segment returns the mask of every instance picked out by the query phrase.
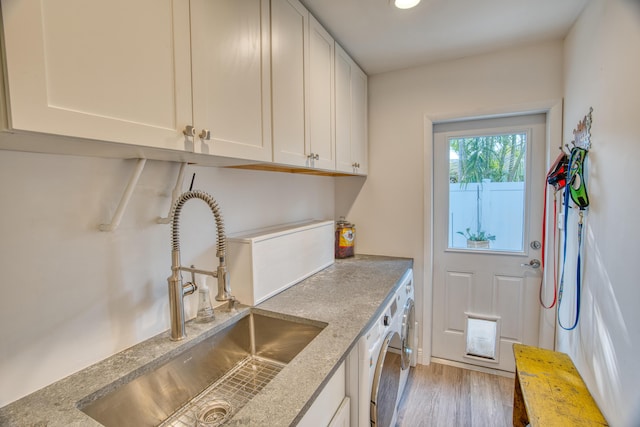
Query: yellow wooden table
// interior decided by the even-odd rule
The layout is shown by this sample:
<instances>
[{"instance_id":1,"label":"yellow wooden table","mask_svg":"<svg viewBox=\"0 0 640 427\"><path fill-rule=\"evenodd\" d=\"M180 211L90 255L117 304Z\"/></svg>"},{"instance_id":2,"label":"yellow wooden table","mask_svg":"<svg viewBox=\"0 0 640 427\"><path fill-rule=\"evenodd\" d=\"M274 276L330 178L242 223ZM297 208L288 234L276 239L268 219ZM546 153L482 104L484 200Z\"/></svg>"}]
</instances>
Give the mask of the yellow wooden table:
<instances>
[{"instance_id":1,"label":"yellow wooden table","mask_svg":"<svg viewBox=\"0 0 640 427\"><path fill-rule=\"evenodd\" d=\"M513 344L516 368L514 395L513 425L517 427L523 427L529 424L533 427L608 426L607 422L601 413L573 363L567 354L520 344Z\"/></svg>"}]
</instances>

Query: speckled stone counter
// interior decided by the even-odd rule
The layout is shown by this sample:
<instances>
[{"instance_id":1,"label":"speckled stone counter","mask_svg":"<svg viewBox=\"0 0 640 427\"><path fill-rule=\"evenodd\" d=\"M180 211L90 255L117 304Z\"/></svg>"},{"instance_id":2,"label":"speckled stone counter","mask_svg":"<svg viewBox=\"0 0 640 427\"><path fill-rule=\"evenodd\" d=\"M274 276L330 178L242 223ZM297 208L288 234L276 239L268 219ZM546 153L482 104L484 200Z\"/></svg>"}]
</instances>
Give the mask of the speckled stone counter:
<instances>
[{"instance_id":1,"label":"speckled stone counter","mask_svg":"<svg viewBox=\"0 0 640 427\"><path fill-rule=\"evenodd\" d=\"M264 310L282 315L306 318L326 323L326 328L300 353L255 397L225 425L232 426L268 426L273 427L294 425L298 422L372 320L377 316L392 294L406 270L412 267L412 259L359 255L353 258L342 260L257 306L254 310ZM188 338L178 343L170 341L166 332L137 345L55 383L0 409L0 426L97 426L101 425L77 409L77 403L98 391L114 388L162 364L181 351L205 339L234 322L236 317L245 314L251 308L243 307L236 313L217 312L215 322L205 325L188 322L187 327Z\"/></svg>"}]
</instances>

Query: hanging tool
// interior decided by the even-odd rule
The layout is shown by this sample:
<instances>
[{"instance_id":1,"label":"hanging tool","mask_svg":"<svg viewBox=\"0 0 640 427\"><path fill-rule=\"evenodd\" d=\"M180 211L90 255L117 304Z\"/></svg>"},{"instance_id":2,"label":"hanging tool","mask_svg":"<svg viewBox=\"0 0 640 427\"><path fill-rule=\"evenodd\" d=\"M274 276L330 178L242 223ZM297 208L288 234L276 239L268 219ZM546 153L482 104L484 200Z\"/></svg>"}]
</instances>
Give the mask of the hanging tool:
<instances>
[{"instance_id":1,"label":"hanging tool","mask_svg":"<svg viewBox=\"0 0 640 427\"><path fill-rule=\"evenodd\" d=\"M556 233L557 229L557 193L566 186L568 158L565 152L561 152L550 169L546 177L546 183L544 192L542 234L542 256L541 261L543 271L545 265L546 237L547 201L547 189L549 184L554 187L554 203L553 246L554 250L553 255L553 278L554 284L553 301L548 305L544 303L542 295L544 279L541 279L539 291L539 299L542 306L546 309L551 309L556 305L558 289L557 276L557 256L556 252L557 246L557 237Z\"/></svg>"},{"instance_id":2,"label":"hanging tool","mask_svg":"<svg viewBox=\"0 0 640 427\"><path fill-rule=\"evenodd\" d=\"M589 199L587 193L586 183L584 178L585 172L585 162L588 151L580 147L574 147L571 151L569 159L567 175L567 183L564 194L564 228L563 261L562 272L558 294L558 321L561 327L566 330L571 330L575 329L579 321L581 296L582 276L581 278L581 257L583 237L583 233L584 215L589 205ZM569 326L563 325L560 312L564 288L564 282L567 251L568 229L568 221L570 200L580 209L578 215L579 215L577 235L577 239L578 245L577 250L576 273L576 298L575 315L573 323Z\"/></svg>"}]
</instances>

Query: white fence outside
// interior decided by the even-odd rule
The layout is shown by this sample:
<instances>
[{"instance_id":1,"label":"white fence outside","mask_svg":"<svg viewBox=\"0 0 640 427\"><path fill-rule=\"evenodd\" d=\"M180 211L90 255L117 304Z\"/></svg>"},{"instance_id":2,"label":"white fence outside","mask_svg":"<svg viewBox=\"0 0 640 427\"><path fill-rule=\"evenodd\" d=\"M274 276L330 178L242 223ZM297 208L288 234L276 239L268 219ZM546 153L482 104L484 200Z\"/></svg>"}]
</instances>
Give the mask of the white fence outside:
<instances>
[{"instance_id":1,"label":"white fence outside","mask_svg":"<svg viewBox=\"0 0 640 427\"><path fill-rule=\"evenodd\" d=\"M481 230L495 236L495 240L490 242L490 250L522 252L524 248L524 182L490 182L486 180L482 183L473 183L463 184L451 183L449 189L449 248L467 248L466 238L456 232L468 229L475 234L479 223Z\"/></svg>"}]
</instances>

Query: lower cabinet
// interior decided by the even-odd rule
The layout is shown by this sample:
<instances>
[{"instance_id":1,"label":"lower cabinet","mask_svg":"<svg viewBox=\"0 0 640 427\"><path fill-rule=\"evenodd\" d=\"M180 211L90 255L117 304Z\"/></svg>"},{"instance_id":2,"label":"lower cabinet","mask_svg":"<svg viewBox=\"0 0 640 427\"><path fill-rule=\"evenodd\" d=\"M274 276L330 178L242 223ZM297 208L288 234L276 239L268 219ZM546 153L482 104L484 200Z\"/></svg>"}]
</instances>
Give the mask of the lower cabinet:
<instances>
[{"instance_id":1,"label":"lower cabinet","mask_svg":"<svg viewBox=\"0 0 640 427\"><path fill-rule=\"evenodd\" d=\"M350 399L346 395L345 383L346 373L345 361L343 362L325 386L305 415L298 424L298 427L319 427L323 426L332 427L350 427Z\"/></svg>"},{"instance_id":2,"label":"lower cabinet","mask_svg":"<svg viewBox=\"0 0 640 427\"><path fill-rule=\"evenodd\" d=\"M350 427L350 399L347 395L343 400L340 406L334 415L334 416L328 426L329 427Z\"/></svg>"}]
</instances>

